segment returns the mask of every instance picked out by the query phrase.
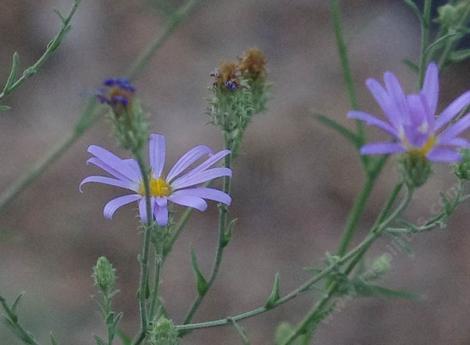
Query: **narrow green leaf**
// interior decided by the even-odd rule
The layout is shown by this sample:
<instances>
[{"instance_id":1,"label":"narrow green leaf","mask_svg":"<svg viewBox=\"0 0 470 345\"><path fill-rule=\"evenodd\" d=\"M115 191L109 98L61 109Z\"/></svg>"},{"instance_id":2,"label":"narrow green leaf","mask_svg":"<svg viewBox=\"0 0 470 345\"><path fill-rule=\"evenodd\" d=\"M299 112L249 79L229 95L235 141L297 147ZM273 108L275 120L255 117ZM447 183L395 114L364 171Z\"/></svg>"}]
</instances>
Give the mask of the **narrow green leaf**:
<instances>
[{"instance_id":1,"label":"narrow green leaf","mask_svg":"<svg viewBox=\"0 0 470 345\"><path fill-rule=\"evenodd\" d=\"M132 345L132 341L131 337L127 336L122 330L118 329L117 331L117 335L121 341L122 341L123 345Z\"/></svg>"},{"instance_id":2,"label":"narrow green leaf","mask_svg":"<svg viewBox=\"0 0 470 345\"><path fill-rule=\"evenodd\" d=\"M237 221L236 217L235 219L232 219L227 226L227 227L224 232L222 244L222 247L226 247L229 243L232 238L233 230Z\"/></svg>"},{"instance_id":3,"label":"narrow green leaf","mask_svg":"<svg viewBox=\"0 0 470 345\"><path fill-rule=\"evenodd\" d=\"M4 112L10 110L11 108L10 106L4 105L0 105L0 112Z\"/></svg>"},{"instance_id":4,"label":"narrow green leaf","mask_svg":"<svg viewBox=\"0 0 470 345\"><path fill-rule=\"evenodd\" d=\"M207 281L200 270L198 266L197 259L194 249L192 249L191 252L191 258L192 268L195 275L196 281L196 285L198 293L201 296L205 295L208 289L208 285Z\"/></svg>"},{"instance_id":5,"label":"narrow green leaf","mask_svg":"<svg viewBox=\"0 0 470 345\"><path fill-rule=\"evenodd\" d=\"M249 340L245 330L233 319L230 318L230 321L236 330L240 337L242 341L243 345L251 345L251 343Z\"/></svg>"},{"instance_id":6,"label":"narrow green leaf","mask_svg":"<svg viewBox=\"0 0 470 345\"><path fill-rule=\"evenodd\" d=\"M59 344L54 335L52 331L50 333L50 340L52 345L59 345Z\"/></svg>"},{"instance_id":7,"label":"narrow green leaf","mask_svg":"<svg viewBox=\"0 0 470 345\"><path fill-rule=\"evenodd\" d=\"M412 61L409 59L403 59L402 62L414 72L417 73L419 72L419 68L417 64L416 64Z\"/></svg>"},{"instance_id":8,"label":"narrow green leaf","mask_svg":"<svg viewBox=\"0 0 470 345\"><path fill-rule=\"evenodd\" d=\"M21 292L17 297L13 303L11 307L12 312L16 314L16 311L19 304L21 300L25 293L26 292Z\"/></svg>"},{"instance_id":9,"label":"narrow green leaf","mask_svg":"<svg viewBox=\"0 0 470 345\"><path fill-rule=\"evenodd\" d=\"M404 0L405 4L409 6L410 8L420 21L422 23L424 22L422 14L420 10L416 4L413 0Z\"/></svg>"},{"instance_id":10,"label":"narrow green leaf","mask_svg":"<svg viewBox=\"0 0 470 345\"><path fill-rule=\"evenodd\" d=\"M463 50L458 50L451 53L450 56L450 60L453 62L460 62L470 58L470 49L461 49Z\"/></svg>"},{"instance_id":11,"label":"narrow green leaf","mask_svg":"<svg viewBox=\"0 0 470 345\"><path fill-rule=\"evenodd\" d=\"M357 147L358 146L360 141L358 137L355 133L348 129L329 117L326 116L321 114L316 113L312 114L317 118L317 120L326 126L336 131L345 138L352 143Z\"/></svg>"},{"instance_id":12,"label":"narrow green leaf","mask_svg":"<svg viewBox=\"0 0 470 345\"><path fill-rule=\"evenodd\" d=\"M375 285L371 284L363 283L356 286L356 293L361 296L366 297L378 297L395 298L411 300L419 300L422 298L417 294L412 292L401 290L396 290Z\"/></svg>"},{"instance_id":13,"label":"narrow green leaf","mask_svg":"<svg viewBox=\"0 0 470 345\"><path fill-rule=\"evenodd\" d=\"M3 91L4 93L8 93L8 91L13 84L17 79L17 74L19 62L19 55L16 51L12 57L12 62L9 76L5 84Z\"/></svg>"},{"instance_id":14,"label":"narrow green leaf","mask_svg":"<svg viewBox=\"0 0 470 345\"><path fill-rule=\"evenodd\" d=\"M275 273L274 281L272 291L265 305L266 308L268 309L272 308L275 304L280 298L280 277L279 273Z\"/></svg>"}]
</instances>

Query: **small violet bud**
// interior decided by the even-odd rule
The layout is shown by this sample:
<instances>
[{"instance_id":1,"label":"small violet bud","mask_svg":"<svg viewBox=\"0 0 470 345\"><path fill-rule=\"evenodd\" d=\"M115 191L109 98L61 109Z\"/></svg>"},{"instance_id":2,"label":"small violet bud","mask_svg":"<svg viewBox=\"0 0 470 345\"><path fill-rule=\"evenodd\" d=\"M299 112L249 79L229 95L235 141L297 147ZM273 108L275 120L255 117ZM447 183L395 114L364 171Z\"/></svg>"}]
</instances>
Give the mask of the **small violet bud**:
<instances>
[{"instance_id":1,"label":"small violet bud","mask_svg":"<svg viewBox=\"0 0 470 345\"><path fill-rule=\"evenodd\" d=\"M123 108L127 108L132 101L136 90L134 86L127 79L123 78L111 78L103 81L103 86L97 90L96 94L98 101L104 104L107 104L112 107L115 112L120 112Z\"/></svg>"},{"instance_id":2,"label":"small violet bud","mask_svg":"<svg viewBox=\"0 0 470 345\"><path fill-rule=\"evenodd\" d=\"M233 62L223 62L210 76L214 77L214 81L213 85L216 87L227 90L232 91L239 89L240 85L240 72L238 64Z\"/></svg>"}]
</instances>

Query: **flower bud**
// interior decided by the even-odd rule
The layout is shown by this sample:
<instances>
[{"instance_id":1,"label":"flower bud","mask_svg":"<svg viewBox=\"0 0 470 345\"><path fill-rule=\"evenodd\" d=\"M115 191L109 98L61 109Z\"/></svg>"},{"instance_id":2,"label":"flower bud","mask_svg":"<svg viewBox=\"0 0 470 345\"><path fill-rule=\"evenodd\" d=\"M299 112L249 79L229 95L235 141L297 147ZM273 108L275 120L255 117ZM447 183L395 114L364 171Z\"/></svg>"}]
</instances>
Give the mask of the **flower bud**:
<instances>
[{"instance_id":1,"label":"flower bud","mask_svg":"<svg viewBox=\"0 0 470 345\"><path fill-rule=\"evenodd\" d=\"M94 279L95 286L97 286L104 294L108 294L114 291L116 281L116 277L115 270L111 264L106 257L103 256L98 258L96 265L93 268L93 272L92 276Z\"/></svg>"},{"instance_id":2,"label":"flower bud","mask_svg":"<svg viewBox=\"0 0 470 345\"><path fill-rule=\"evenodd\" d=\"M404 180L407 185L413 188L417 188L423 185L428 179L432 172L431 165L424 155L413 151L409 151L403 155L400 160L400 169L402 176Z\"/></svg>"},{"instance_id":3,"label":"flower bud","mask_svg":"<svg viewBox=\"0 0 470 345\"><path fill-rule=\"evenodd\" d=\"M457 29L461 26L463 17L466 13L470 4L467 0L462 0L453 4L446 4L438 8L438 16L436 20L441 26L448 30L451 29Z\"/></svg>"},{"instance_id":4,"label":"flower bud","mask_svg":"<svg viewBox=\"0 0 470 345\"><path fill-rule=\"evenodd\" d=\"M266 66L267 60L264 54L260 49L256 48L250 48L244 52L243 56L239 60L239 68L241 73L244 77L249 78L255 80L259 78L266 78Z\"/></svg>"},{"instance_id":5,"label":"flower bud","mask_svg":"<svg viewBox=\"0 0 470 345\"><path fill-rule=\"evenodd\" d=\"M470 151L469 149L465 149L461 151L462 157L462 158L461 162L454 166L454 172L459 179L466 180L470 180Z\"/></svg>"},{"instance_id":6,"label":"flower bud","mask_svg":"<svg viewBox=\"0 0 470 345\"><path fill-rule=\"evenodd\" d=\"M175 327L172 321L164 317L160 317L159 321L154 321L148 334L148 339L149 345L178 345L178 332Z\"/></svg>"}]
</instances>

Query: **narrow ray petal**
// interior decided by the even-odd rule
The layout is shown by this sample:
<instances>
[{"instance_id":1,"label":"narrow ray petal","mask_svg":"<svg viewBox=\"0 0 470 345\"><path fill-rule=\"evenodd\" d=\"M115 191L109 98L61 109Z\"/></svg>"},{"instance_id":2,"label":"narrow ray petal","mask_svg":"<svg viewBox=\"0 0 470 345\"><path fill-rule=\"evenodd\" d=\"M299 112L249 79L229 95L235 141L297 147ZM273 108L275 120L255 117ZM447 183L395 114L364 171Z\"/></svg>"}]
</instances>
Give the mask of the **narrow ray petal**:
<instances>
[{"instance_id":1,"label":"narrow ray petal","mask_svg":"<svg viewBox=\"0 0 470 345\"><path fill-rule=\"evenodd\" d=\"M150 164L152 168L154 176L157 178L161 176L164 167L165 161L165 155L166 151L165 138L163 135L155 134L151 134L150 138L149 147L149 154Z\"/></svg>"},{"instance_id":2,"label":"narrow ray petal","mask_svg":"<svg viewBox=\"0 0 470 345\"><path fill-rule=\"evenodd\" d=\"M99 159L108 166L124 175L131 180L135 179L135 173L131 170L127 164L123 164L123 160L109 151L99 146L92 145L88 147L88 152L92 154Z\"/></svg>"},{"instance_id":3,"label":"narrow ray petal","mask_svg":"<svg viewBox=\"0 0 470 345\"><path fill-rule=\"evenodd\" d=\"M422 92L425 97L431 113L434 114L436 113L439 94L439 73L438 66L434 63L430 63L427 68L422 90Z\"/></svg>"},{"instance_id":4,"label":"narrow ray petal","mask_svg":"<svg viewBox=\"0 0 470 345\"><path fill-rule=\"evenodd\" d=\"M435 131L441 128L451 121L463 108L470 104L470 91L468 91L456 99L447 107L444 110L441 114L437 119L435 125Z\"/></svg>"},{"instance_id":5,"label":"narrow ray petal","mask_svg":"<svg viewBox=\"0 0 470 345\"><path fill-rule=\"evenodd\" d=\"M178 183L182 180L185 180L192 177L205 170L212 167L214 165L220 160L229 154L230 154L230 150L223 150L218 152L210 157L205 161L184 175L180 177L173 182Z\"/></svg>"},{"instance_id":6,"label":"narrow ray petal","mask_svg":"<svg viewBox=\"0 0 470 345\"><path fill-rule=\"evenodd\" d=\"M368 79L366 82L367 87L379 105L390 122L395 128L399 129L401 126L401 122L396 109L393 105L387 92L382 86L379 82L374 79Z\"/></svg>"},{"instance_id":7,"label":"narrow ray petal","mask_svg":"<svg viewBox=\"0 0 470 345\"><path fill-rule=\"evenodd\" d=\"M451 146L456 146L467 149L470 148L470 142L466 139L457 137L450 140L445 143L441 143L442 145Z\"/></svg>"},{"instance_id":8,"label":"narrow ray petal","mask_svg":"<svg viewBox=\"0 0 470 345\"><path fill-rule=\"evenodd\" d=\"M115 198L108 202L105 206L103 212L105 218L111 219L114 214L117 210L120 207L135 201L140 200L141 196L137 194L130 194L132 195L127 195Z\"/></svg>"},{"instance_id":9,"label":"narrow ray petal","mask_svg":"<svg viewBox=\"0 0 470 345\"><path fill-rule=\"evenodd\" d=\"M389 142L378 142L374 143L363 145L360 151L361 154L384 154L397 153L404 152L405 150L401 144Z\"/></svg>"},{"instance_id":10,"label":"narrow ray petal","mask_svg":"<svg viewBox=\"0 0 470 345\"><path fill-rule=\"evenodd\" d=\"M81 181L81 182L79 186L79 190L82 192L82 186L87 183L98 183L115 186L127 189L138 192L138 186L132 182L124 181L108 177L100 176L90 176Z\"/></svg>"},{"instance_id":11,"label":"narrow ray petal","mask_svg":"<svg viewBox=\"0 0 470 345\"><path fill-rule=\"evenodd\" d=\"M226 168L213 168L211 169L202 171L195 174L189 175L191 176L186 175L174 181L171 185L172 189L175 190L192 186L200 184L208 181L214 179L225 176L231 177L232 173L230 169Z\"/></svg>"},{"instance_id":12,"label":"narrow ray petal","mask_svg":"<svg viewBox=\"0 0 470 345\"><path fill-rule=\"evenodd\" d=\"M457 152L455 150L443 148L441 147L437 147L427 154L427 158L432 161L449 163L452 162L456 162L460 160L461 159L461 155Z\"/></svg>"},{"instance_id":13,"label":"narrow ray petal","mask_svg":"<svg viewBox=\"0 0 470 345\"><path fill-rule=\"evenodd\" d=\"M204 156L212 153L212 150L208 147L204 145L199 145L190 150L179 159L169 172L167 176L167 181L171 181L180 174L192 164Z\"/></svg>"},{"instance_id":14,"label":"narrow ray petal","mask_svg":"<svg viewBox=\"0 0 470 345\"><path fill-rule=\"evenodd\" d=\"M200 211L205 211L207 208L207 204L202 198L194 196L187 195L181 192L184 192L182 191L177 191L167 198L172 202L183 206L194 208Z\"/></svg>"},{"instance_id":15,"label":"narrow ray petal","mask_svg":"<svg viewBox=\"0 0 470 345\"><path fill-rule=\"evenodd\" d=\"M130 181L130 179L118 171L112 168L98 158L95 157L89 158L86 163L88 164L92 164L102 169L110 174L116 178L122 180L126 180Z\"/></svg>"},{"instance_id":16,"label":"narrow ray petal","mask_svg":"<svg viewBox=\"0 0 470 345\"><path fill-rule=\"evenodd\" d=\"M162 226L166 226L168 223L168 214L167 199L165 198L156 198L155 211L155 218L158 225Z\"/></svg>"},{"instance_id":17,"label":"narrow ray petal","mask_svg":"<svg viewBox=\"0 0 470 345\"><path fill-rule=\"evenodd\" d=\"M350 111L347 115L348 118L353 119L360 120L365 122L369 125L371 125L379 128L392 135L393 136L398 137L398 132L392 126L385 122L376 118L376 117L370 114L360 111Z\"/></svg>"},{"instance_id":18,"label":"narrow ray petal","mask_svg":"<svg viewBox=\"0 0 470 345\"><path fill-rule=\"evenodd\" d=\"M406 124L410 121L409 116L406 98L399 81L395 75L389 71L384 74L384 80L386 88L397 111L397 114L399 118L401 123Z\"/></svg>"},{"instance_id":19,"label":"narrow ray petal","mask_svg":"<svg viewBox=\"0 0 470 345\"><path fill-rule=\"evenodd\" d=\"M439 137L439 142L444 144L445 143L454 138L464 131L470 127L470 113L469 113L452 125L442 132L440 136Z\"/></svg>"},{"instance_id":20,"label":"narrow ray petal","mask_svg":"<svg viewBox=\"0 0 470 345\"><path fill-rule=\"evenodd\" d=\"M199 188L183 189L176 192L180 195L194 196L199 197L205 199L216 201L227 205L231 205L231 197L227 194L219 190L211 188L204 188Z\"/></svg>"},{"instance_id":21,"label":"narrow ray petal","mask_svg":"<svg viewBox=\"0 0 470 345\"><path fill-rule=\"evenodd\" d=\"M146 201L145 197L141 196L141 198L139 202L139 215L142 223L147 223L147 214ZM152 219L154 215L155 202L155 198L151 198L151 204L150 211Z\"/></svg>"}]
</instances>

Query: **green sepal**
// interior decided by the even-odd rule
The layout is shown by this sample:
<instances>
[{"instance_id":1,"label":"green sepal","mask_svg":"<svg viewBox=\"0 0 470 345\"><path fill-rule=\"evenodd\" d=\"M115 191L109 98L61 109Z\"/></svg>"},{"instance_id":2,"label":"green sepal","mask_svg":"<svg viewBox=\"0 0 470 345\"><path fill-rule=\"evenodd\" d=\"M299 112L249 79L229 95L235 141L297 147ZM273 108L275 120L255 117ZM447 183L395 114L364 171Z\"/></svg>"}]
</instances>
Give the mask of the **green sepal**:
<instances>
[{"instance_id":1,"label":"green sepal","mask_svg":"<svg viewBox=\"0 0 470 345\"><path fill-rule=\"evenodd\" d=\"M191 262L193 271L195 275L196 281L196 286L198 293L200 296L204 296L206 293L208 289L208 285L207 281L204 276L200 270L198 266L196 254L193 248L191 251Z\"/></svg>"},{"instance_id":2,"label":"green sepal","mask_svg":"<svg viewBox=\"0 0 470 345\"><path fill-rule=\"evenodd\" d=\"M226 247L228 245L232 238L233 230L238 219L234 218L236 219L232 219L228 224L223 234L222 243L221 242L222 247Z\"/></svg>"},{"instance_id":3,"label":"green sepal","mask_svg":"<svg viewBox=\"0 0 470 345\"><path fill-rule=\"evenodd\" d=\"M266 302L265 306L267 309L271 309L276 303L280 298L280 277L279 273L275 273L274 281L271 294L270 295Z\"/></svg>"},{"instance_id":4,"label":"green sepal","mask_svg":"<svg viewBox=\"0 0 470 345\"><path fill-rule=\"evenodd\" d=\"M17 79L17 74L19 62L19 53L15 52L12 57L12 62L9 76L5 84L3 91L3 93L7 93L10 88L14 83Z\"/></svg>"}]
</instances>

